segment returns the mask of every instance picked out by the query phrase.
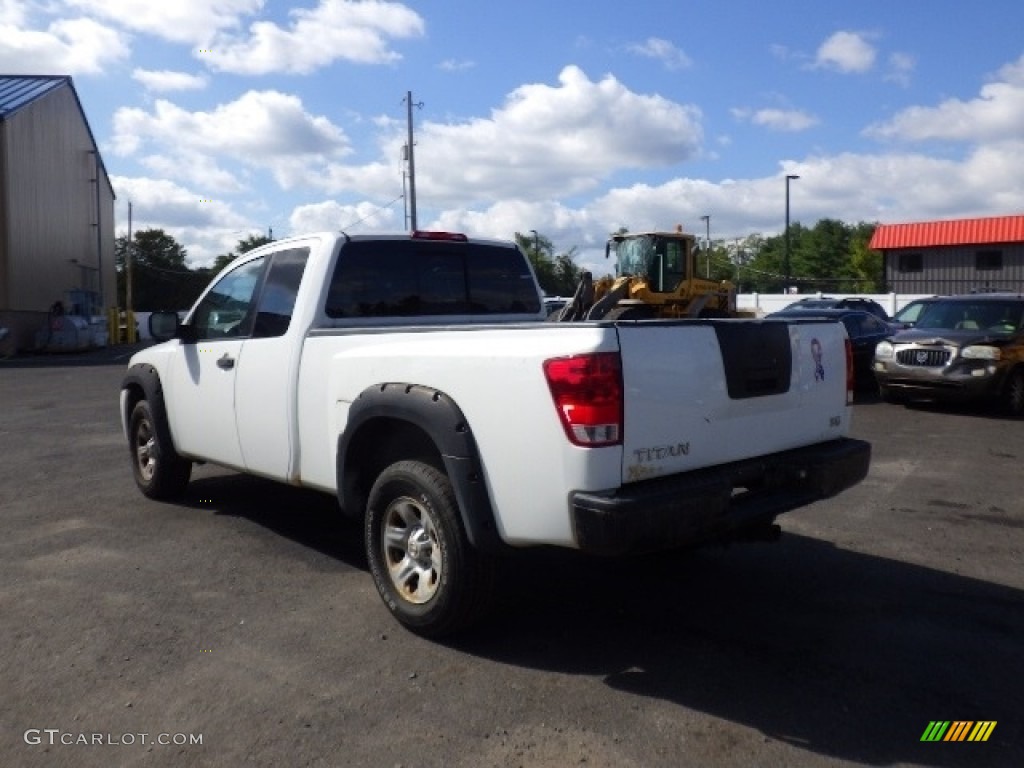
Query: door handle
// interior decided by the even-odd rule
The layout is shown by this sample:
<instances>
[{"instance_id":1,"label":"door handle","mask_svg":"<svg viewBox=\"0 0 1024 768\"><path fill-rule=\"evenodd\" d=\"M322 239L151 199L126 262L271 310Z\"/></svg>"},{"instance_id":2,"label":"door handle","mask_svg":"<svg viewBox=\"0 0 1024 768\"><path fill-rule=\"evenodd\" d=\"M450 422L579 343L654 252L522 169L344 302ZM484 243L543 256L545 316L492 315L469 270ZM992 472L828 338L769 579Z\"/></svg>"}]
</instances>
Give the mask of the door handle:
<instances>
[{"instance_id":1,"label":"door handle","mask_svg":"<svg viewBox=\"0 0 1024 768\"><path fill-rule=\"evenodd\" d=\"M229 370L233 369L235 362L234 358L230 357L226 352L217 360L216 365L220 368L224 370Z\"/></svg>"}]
</instances>

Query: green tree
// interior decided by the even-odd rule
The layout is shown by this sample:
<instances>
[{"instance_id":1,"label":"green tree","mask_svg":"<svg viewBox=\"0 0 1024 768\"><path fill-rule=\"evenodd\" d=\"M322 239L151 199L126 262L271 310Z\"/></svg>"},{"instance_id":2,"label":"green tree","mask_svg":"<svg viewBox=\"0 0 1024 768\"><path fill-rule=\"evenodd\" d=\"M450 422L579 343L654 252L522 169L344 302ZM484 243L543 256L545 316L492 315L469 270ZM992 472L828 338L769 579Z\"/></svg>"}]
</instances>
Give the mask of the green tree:
<instances>
[{"instance_id":1,"label":"green tree","mask_svg":"<svg viewBox=\"0 0 1024 768\"><path fill-rule=\"evenodd\" d=\"M556 255L551 240L543 235L524 234L516 232L515 241L531 262L538 281L545 294L550 295L570 296L574 293L583 271L574 261L577 251L575 246L566 252Z\"/></svg>"},{"instance_id":2,"label":"green tree","mask_svg":"<svg viewBox=\"0 0 1024 768\"><path fill-rule=\"evenodd\" d=\"M883 271L883 260L881 252L870 249L869 244L878 224L859 222L854 229L851 241L851 269L857 280L856 291L864 293L883 293L886 289Z\"/></svg>"},{"instance_id":3,"label":"green tree","mask_svg":"<svg viewBox=\"0 0 1024 768\"><path fill-rule=\"evenodd\" d=\"M268 243L273 242L272 238L262 235L250 235L245 238L238 241L234 249L224 254L218 255L215 260L209 271L214 274L218 273L222 269L240 255Z\"/></svg>"},{"instance_id":4,"label":"green tree","mask_svg":"<svg viewBox=\"0 0 1024 768\"><path fill-rule=\"evenodd\" d=\"M801 292L877 292L882 290L880 255L867 248L876 225L861 223L852 225L833 219L822 219L811 229L794 222L790 228L790 285L796 285ZM785 275L785 239L783 234L767 238L761 238L754 256L746 262L742 289L770 293L781 292L786 284Z\"/></svg>"},{"instance_id":5,"label":"green tree","mask_svg":"<svg viewBox=\"0 0 1024 768\"><path fill-rule=\"evenodd\" d=\"M189 268L186 261L187 250L173 238L161 229L137 230L130 243L126 235L115 239L115 252L119 306L126 306L127 260L130 245L131 249L133 278L132 297L133 310L152 311L163 309L180 309L190 306L205 287L208 276L205 271L196 271Z\"/></svg>"},{"instance_id":6,"label":"green tree","mask_svg":"<svg viewBox=\"0 0 1024 768\"><path fill-rule=\"evenodd\" d=\"M554 272L556 295L565 296L570 296L574 294L582 276L583 269L576 264L574 260L578 250L575 245L568 251L554 256Z\"/></svg>"}]
</instances>

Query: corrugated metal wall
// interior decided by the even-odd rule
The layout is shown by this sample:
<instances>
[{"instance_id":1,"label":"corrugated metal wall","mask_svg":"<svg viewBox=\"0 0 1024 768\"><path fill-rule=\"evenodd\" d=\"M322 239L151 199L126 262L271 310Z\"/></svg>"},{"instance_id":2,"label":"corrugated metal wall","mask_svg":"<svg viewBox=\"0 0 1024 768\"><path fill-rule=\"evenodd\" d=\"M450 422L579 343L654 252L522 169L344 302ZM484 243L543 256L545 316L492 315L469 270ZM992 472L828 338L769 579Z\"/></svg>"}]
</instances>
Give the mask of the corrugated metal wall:
<instances>
[{"instance_id":1,"label":"corrugated metal wall","mask_svg":"<svg viewBox=\"0 0 1024 768\"><path fill-rule=\"evenodd\" d=\"M8 211L7 203L9 186L7 171L7 143L6 139L7 127L7 122L0 120L0 312L10 307L10 285L8 263L9 240Z\"/></svg>"},{"instance_id":2,"label":"corrugated metal wall","mask_svg":"<svg viewBox=\"0 0 1024 768\"><path fill-rule=\"evenodd\" d=\"M974 291L1024 291L1024 243L1005 244L960 246L937 248L915 248L886 250L885 255L885 271L887 286L896 293L943 294L968 293ZM980 251L1002 251L1002 268L995 270L976 270L976 254ZM899 272L900 254L921 254L922 271L918 272Z\"/></svg>"},{"instance_id":3,"label":"corrugated metal wall","mask_svg":"<svg viewBox=\"0 0 1024 768\"><path fill-rule=\"evenodd\" d=\"M6 224L6 275L7 279L6 304L1 309L44 312L57 300L67 303L67 291L83 288L102 291L105 305L116 304L116 281L114 267L113 196L107 180L97 165L96 149L71 87L60 87L17 111L3 126L4 177L0 181L4 187L0 200L7 203L2 222ZM102 237L98 243L96 224Z\"/></svg>"}]
</instances>

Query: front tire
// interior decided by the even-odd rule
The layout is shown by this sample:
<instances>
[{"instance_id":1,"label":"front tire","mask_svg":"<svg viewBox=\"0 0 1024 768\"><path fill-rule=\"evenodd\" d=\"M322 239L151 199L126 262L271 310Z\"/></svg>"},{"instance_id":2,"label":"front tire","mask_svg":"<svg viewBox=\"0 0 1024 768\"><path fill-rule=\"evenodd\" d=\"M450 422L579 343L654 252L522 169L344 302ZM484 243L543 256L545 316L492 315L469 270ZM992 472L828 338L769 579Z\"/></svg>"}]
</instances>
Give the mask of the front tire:
<instances>
[{"instance_id":1,"label":"front tire","mask_svg":"<svg viewBox=\"0 0 1024 768\"><path fill-rule=\"evenodd\" d=\"M420 461L400 461L386 468L378 477L369 494L365 524L365 546L371 573L382 599L398 621L416 634L436 638L464 629L481 617L489 604L494 582L494 563L472 547L466 535L451 484L445 473Z\"/></svg>"},{"instance_id":2,"label":"front tire","mask_svg":"<svg viewBox=\"0 0 1024 768\"><path fill-rule=\"evenodd\" d=\"M1008 416L1018 419L1024 417L1024 369L1018 368L1010 372L1007 378L1003 394L1003 406Z\"/></svg>"},{"instance_id":3,"label":"front tire","mask_svg":"<svg viewBox=\"0 0 1024 768\"><path fill-rule=\"evenodd\" d=\"M878 393L881 400L887 403L894 404L904 404L907 400L902 394L894 392L890 386L878 385Z\"/></svg>"},{"instance_id":4,"label":"front tire","mask_svg":"<svg viewBox=\"0 0 1024 768\"><path fill-rule=\"evenodd\" d=\"M159 426L148 401L142 399L134 406L129 423L129 441L135 482L145 496L159 500L168 500L180 497L189 483L192 463L180 457L176 452L169 438Z\"/></svg>"}]
</instances>

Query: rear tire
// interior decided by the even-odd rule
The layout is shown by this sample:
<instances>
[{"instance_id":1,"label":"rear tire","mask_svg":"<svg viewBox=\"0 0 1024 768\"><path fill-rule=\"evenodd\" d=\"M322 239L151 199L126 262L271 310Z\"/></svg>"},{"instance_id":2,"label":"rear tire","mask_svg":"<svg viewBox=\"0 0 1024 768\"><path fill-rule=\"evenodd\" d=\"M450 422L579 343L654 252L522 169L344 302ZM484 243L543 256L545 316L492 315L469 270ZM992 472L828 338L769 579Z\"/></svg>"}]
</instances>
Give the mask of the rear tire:
<instances>
[{"instance_id":1,"label":"rear tire","mask_svg":"<svg viewBox=\"0 0 1024 768\"><path fill-rule=\"evenodd\" d=\"M386 468L378 477L369 494L365 522L365 547L371 573L381 598L398 621L411 631L426 637L438 638L464 629L481 618L489 605L494 585L495 564L472 546L466 536L451 483L446 475L434 467L419 461L400 461Z\"/></svg>"},{"instance_id":2,"label":"rear tire","mask_svg":"<svg viewBox=\"0 0 1024 768\"><path fill-rule=\"evenodd\" d=\"M159 425L147 400L141 400L134 406L129 423L129 444L135 481L142 493L151 499L168 500L180 497L189 483L192 463L178 455L174 449L169 437Z\"/></svg>"}]
</instances>

